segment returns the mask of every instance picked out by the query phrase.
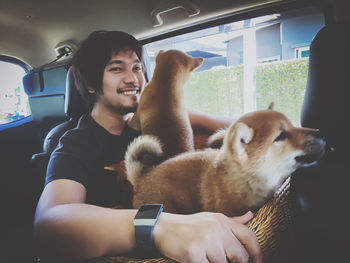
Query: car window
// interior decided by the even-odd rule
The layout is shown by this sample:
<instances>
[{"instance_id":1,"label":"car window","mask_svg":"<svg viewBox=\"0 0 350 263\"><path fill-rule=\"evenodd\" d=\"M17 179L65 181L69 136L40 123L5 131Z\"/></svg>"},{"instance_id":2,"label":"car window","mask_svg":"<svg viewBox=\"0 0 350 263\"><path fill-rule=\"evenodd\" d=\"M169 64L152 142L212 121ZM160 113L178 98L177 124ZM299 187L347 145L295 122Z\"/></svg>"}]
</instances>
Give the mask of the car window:
<instances>
[{"instance_id":1,"label":"car window","mask_svg":"<svg viewBox=\"0 0 350 263\"><path fill-rule=\"evenodd\" d=\"M295 125L300 125L300 113L307 81L308 67L309 47L314 36L324 25L324 15L316 8L304 8L286 12L258 17L221 25L150 43L145 45L148 59L148 64L153 72L155 64L155 58L159 50L179 49L194 57L203 57L205 60L202 66L194 72L185 87L185 98L187 106L210 114L225 116L236 118L245 113L256 110L266 109L271 102L275 102L275 109L287 115Z\"/></svg>"},{"instance_id":2,"label":"car window","mask_svg":"<svg viewBox=\"0 0 350 263\"><path fill-rule=\"evenodd\" d=\"M0 75L2 76L0 79L0 126L4 124L19 120L31 115L30 109L28 101L28 97L24 91L22 82L22 78L26 73L25 69L19 65L9 62L4 61L0 61Z\"/></svg>"}]
</instances>

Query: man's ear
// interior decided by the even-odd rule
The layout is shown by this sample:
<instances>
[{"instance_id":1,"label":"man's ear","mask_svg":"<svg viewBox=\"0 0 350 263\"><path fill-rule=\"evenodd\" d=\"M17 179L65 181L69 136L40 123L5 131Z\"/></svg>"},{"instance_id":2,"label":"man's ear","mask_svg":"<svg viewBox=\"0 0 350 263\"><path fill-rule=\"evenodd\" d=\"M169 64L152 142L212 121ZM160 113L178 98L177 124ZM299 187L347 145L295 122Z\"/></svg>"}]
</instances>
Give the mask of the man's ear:
<instances>
[{"instance_id":1,"label":"man's ear","mask_svg":"<svg viewBox=\"0 0 350 263\"><path fill-rule=\"evenodd\" d=\"M254 134L254 130L246 125L245 123L239 122L231 126L228 131L224 140L224 143L232 156L241 162L244 162L247 158L246 146L250 143L253 138Z\"/></svg>"}]
</instances>

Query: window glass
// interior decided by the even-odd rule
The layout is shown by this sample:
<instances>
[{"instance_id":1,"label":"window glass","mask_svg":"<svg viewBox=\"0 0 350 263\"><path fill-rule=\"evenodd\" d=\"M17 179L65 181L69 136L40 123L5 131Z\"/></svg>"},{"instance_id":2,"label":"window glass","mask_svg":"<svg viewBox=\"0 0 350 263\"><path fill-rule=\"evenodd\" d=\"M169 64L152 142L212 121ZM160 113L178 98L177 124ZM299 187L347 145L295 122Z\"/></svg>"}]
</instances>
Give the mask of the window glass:
<instances>
[{"instance_id":1,"label":"window glass","mask_svg":"<svg viewBox=\"0 0 350 263\"><path fill-rule=\"evenodd\" d=\"M0 61L0 75L2 76L0 79L0 125L21 119L30 115L31 114L27 95L25 93L23 88L22 79L26 72L22 67L16 64L11 63L3 61Z\"/></svg>"},{"instance_id":2,"label":"window glass","mask_svg":"<svg viewBox=\"0 0 350 263\"><path fill-rule=\"evenodd\" d=\"M306 86L308 67L309 47L314 36L324 25L324 15L318 10L311 7L259 17L213 27L147 44L145 48L151 73L154 69L156 56L159 50L179 49L194 57L203 57L205 60L202 66L194 72L185 87L185 99L188 107L199 110L206 113L237 118L244 113L256 110L266 109L271 102L275 102L275 109L287 115L295 125L299 125L301 107Z\"/></svg>"}]
</instances>

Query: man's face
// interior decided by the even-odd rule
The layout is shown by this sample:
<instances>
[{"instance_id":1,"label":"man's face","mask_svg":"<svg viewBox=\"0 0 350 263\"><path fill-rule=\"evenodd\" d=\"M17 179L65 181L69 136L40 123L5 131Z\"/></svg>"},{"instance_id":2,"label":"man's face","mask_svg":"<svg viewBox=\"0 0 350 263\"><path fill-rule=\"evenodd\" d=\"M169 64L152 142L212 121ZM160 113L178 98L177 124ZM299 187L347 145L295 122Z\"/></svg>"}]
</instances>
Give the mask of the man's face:
<instances>
[{"instance_id":1,"label":"man's face","mask_svg":"<svg viewBox=\"0 0 350 263\"><path fill-rule=\"evenodd\" d=\"M141 90L142 90L145 84L145 79L141 62L135 52L131 50L124 50L126 51L121 51L117 54L112 55L104 70L102 84L102 94L97 94L97 99L96 103L102 104L103 106L114 110L122 114L124 114L135 111L139 102Z\"/></svg>"}]
</instances>

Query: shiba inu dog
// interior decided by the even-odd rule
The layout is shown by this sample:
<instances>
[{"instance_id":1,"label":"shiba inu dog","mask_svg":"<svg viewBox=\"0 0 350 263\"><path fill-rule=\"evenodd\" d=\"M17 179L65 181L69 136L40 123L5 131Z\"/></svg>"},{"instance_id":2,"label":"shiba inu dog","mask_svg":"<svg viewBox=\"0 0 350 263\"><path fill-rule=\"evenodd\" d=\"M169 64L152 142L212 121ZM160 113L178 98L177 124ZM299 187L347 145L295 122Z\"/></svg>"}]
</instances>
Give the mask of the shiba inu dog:
<instances>
[{"instance_id":1,"label":"shiba inu dog","mask_svg":"<svg viewBox=\"0 0 350 263\"><path fill-rule=\"evenodd\" d=\"M143 90L137 110L129 123L133 129L140 130L142 134L148 134L157 136L164 146L163 152L164 152L163 158L171 157L183 152L194 150L193 141L193 134L188 115L184 102L184 96L183 87L189 78L191 73L203 63L204 58L194 58L178 50L159 51L156 60L156 64L152 79Z\"/></svg>"},{"instance_id":2,"label":"shiba inu dog","mask_svg":"<svg viewBox=\"0 0 350 263\"><path fill-rule=\"evenodd\" d=\"M192 213L202 211L220 212L230 216L238 215L250 210L254 211L264 204L268 199L272 197L275 191L290 174L303 164L313 162L321 158L324 152L325 141L317 136L317 130L306 128L295 128L283 114L272 109L273 105L270 105L269 109L253 112L242 116L225 131L211 138L217 142L223 137L222 146L218 149L183 153L167 160L157 165L154 160L161 158L163 154L162 146L157 137L147 135L136 138L128 147L125 158L127 178L133 186L133 208L145 203L163 203L166 211L177 213Z\"/></svg>"},{"instance_id":3,"label":"shiba inu dog","mask_svg":"<svg viewBox=\"0 0 350 263\"><path fill-rule=\"evenodd\" d=\"M142 134L150 134L158 137L164 147L161 159L148 161L152 163L159 162L183 152L194 150L193 133L189 119L188 113L184 104L184 96L183 87L189 78L191 74L196 68L200 67L204 60L203 58L194 58L178 50L159 51L156 60L156 64L152 79L143 90L141 95L139 104L135 113L127 124L134 129L141 131ZM129 208L131 205L132 188L125 177L125 170L124 161L105 167L105 169L117 172L117 180L119 185L123 185L122 190L122 194L124 201L122 207Z\"/></svg>"}]
</instances>

